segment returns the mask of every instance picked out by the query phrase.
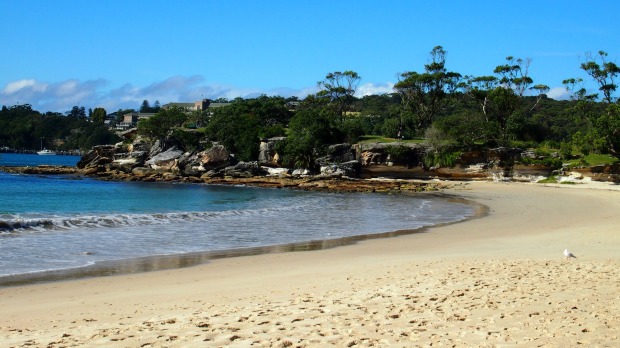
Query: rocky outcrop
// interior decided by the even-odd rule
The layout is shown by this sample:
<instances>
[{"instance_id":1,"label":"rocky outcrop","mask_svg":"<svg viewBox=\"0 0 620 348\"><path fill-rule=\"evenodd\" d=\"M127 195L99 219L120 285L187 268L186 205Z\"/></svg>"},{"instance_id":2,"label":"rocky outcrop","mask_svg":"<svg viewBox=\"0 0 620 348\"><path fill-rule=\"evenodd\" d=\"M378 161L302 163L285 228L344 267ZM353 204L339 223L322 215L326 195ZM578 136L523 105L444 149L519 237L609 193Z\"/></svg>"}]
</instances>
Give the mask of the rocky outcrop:
<instances>
[{"instance_id":1,"label":"rocky outcrop","mask_svg":"<svg viewBox=\"0 0 620 348\"><path fill-rule=\"evenodd\" d=\"M183 154L183 152L175 147L173 147L157 154L145 162L146 166L158 171L171 172L179 172L179 160Z\"/></svg>"},{"instance_id":2,"label":"rocky outcrop","mask_svg":"<svg viewBox=\"0 0 620 348\"><path fill-rule=\"evenodd\" d=\"M274 137L267 139L262 139L259 146L259 152L258 163L262 165L274 166L278 166L280 161L280 156L276 152L276 146L278 142L284 141L287 137Z\"/></svg>"},{"instance_id":3,"label":"rocky outcrop","mask_svg":"<svg viewBox=\"0 0 620 348\"><path fill-rule=\"evenodd\" d=\"M365 144L337 144L329 147L326 156L316 159L321 172L304 169L283 168L277 165L276 143L285 138L272 138L261 141L261 160L256 162L237 162L223 145L215 143L209 144L207 149L188 152L176 147L162 148L158 142L150 146L138 137L133 143L98 146L82 157L78 165L82 173L106 179L121 180L210 182L227 178L236 179L247 179L259 177L294 178L305 179L315 177L325 180L331 178L361 178L418 179L425 180L434 178L448 180L538 181L551 175L566 176L568 168L557 169L559 159L555 158L550 162L531 151L514 148L475 149L466 152L451 154L451 166L437 166L427 159L434 153L428 145L402 142ZM572 169L572 174L603 181L620 182L619 165Z\"/></svg>"},{"instance_id":4,"label":"rocky outcrop","mask_svg":"<svg viewBox=\"0 0 620 348\"><path fill-rule=\"evenodd\" d=\"M583 177L587 177L597 181L612 182L620 184L620 164L617 163L613 165L604 165L582 168L574 168L569 171L574 174Z\"/></svg>"}]
</instances>

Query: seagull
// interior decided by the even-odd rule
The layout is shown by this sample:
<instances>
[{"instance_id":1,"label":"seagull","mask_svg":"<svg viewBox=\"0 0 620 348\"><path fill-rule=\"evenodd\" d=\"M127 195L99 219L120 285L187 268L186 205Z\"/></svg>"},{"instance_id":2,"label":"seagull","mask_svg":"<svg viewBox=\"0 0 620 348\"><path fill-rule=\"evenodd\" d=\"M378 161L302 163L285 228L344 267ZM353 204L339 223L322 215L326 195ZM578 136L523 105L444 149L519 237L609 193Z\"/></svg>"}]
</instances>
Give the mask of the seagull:
<instances>
[{"instance_id":1,"label":"seagull","mask_svg":"<svg viewBox=\"0 0 620 348\"><path fill-rule=\"evenodd\" d=\"M577 257L571 253L568 249L565 249L563 253L566 259L575 258Z\"/></svg>"}]
</instances>

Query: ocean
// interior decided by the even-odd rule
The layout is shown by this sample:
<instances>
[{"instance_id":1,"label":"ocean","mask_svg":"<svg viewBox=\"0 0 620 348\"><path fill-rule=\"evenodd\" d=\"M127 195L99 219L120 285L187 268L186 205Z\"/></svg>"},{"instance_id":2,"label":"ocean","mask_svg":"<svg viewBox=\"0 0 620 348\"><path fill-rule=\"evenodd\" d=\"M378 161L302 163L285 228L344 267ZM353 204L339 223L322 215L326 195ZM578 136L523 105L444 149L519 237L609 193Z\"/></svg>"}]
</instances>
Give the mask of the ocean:
<instances>
[{"instance_id":1,"label":"ocean","mask_svg":"<svg viewBox=\"0 0 620 348\"><path fill-rule=\"evenodd\" d=\"M44 175L19 175L0 172L0 286L10 284L9 280L16 277L45 279L45 274L70 273L105 265L108 274L113 274L133 261L148 259L151 266L166 257L188 255L200 255L225 251L255 250L260 248L337 240L401 230L408 230L466 219L475 212L472 206L429 196L347 193L330 193L234 186L170 183L120 182L99 181L88 177ZM0 165L75 165L80 158L75 156L44 156L1 153Z\"/></svg>"}]
</instances>

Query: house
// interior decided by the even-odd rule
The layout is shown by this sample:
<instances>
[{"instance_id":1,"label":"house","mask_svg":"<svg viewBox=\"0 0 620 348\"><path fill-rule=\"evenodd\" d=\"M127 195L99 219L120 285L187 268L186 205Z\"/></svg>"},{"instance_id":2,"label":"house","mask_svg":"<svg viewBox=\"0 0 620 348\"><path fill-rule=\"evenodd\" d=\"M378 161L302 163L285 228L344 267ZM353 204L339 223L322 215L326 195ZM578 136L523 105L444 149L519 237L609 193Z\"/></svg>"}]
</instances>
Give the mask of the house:
<instances>
[{"instance_id":1,"label":"house","mask_svg":"<svg viewBox=\"0 0 620 348\"><path fill-rule=\"evenodd\" d=\"M116 129L119 130L125 130L136 127L139 120L144 119L146 119L151 117L156 114L154 113L144 113L132 112L123 115L123 121L118 124L117 123Z\"/></svg>"},{"instance_id":2,"label":"house","mask_svg":"<svg viewBox=\"0 0 620 348\"><path fill-rule=\"evenodd\" d=\"M171 102L166 104L161 107L164 109L168 109L174 107L178 107L186 110L187 111L198 111L222 107L230 104L226 102L225 103L219 102L212 102L208 99L202 99L204 100L197 101L193 103L183 102Z\"/></svg>"},{"instance_id":3,"label":"house","mask_svg":"<svg viewBox=\"0 0 620 348\"><path fill-rule=\"evenodd\" d=\"M181 108L187 112L190 112L200 110L204 110L222 107L229 105L229 103L211 103L208 99L204 99L193 103L179 102L175 102L167 103L161 107L166 110L175 107ZM116 129L123 131L136 127L139 120L143 119L147 119L155 115L155 113L147 113L132 112L123 115L123 121L116 125Z\"/></svg>"}]
</instances>

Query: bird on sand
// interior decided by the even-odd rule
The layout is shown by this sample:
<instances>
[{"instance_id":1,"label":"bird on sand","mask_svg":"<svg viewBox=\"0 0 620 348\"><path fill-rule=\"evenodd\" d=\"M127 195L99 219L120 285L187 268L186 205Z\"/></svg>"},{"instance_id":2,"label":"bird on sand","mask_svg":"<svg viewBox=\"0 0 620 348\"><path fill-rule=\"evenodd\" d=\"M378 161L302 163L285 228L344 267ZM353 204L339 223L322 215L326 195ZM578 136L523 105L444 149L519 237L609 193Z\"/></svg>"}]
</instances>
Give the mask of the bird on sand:
<instances>
[{"instance_id":1,"label":"bird on sand","mask_svg":"<svg viewBox=\"0 0 620 348\"><path fill-rule=\"evenodd\" d=\"M575 258L577 257L573 254L567 249L565 249L563 253L566 259Z\"/></svg>"}]
</instances>

